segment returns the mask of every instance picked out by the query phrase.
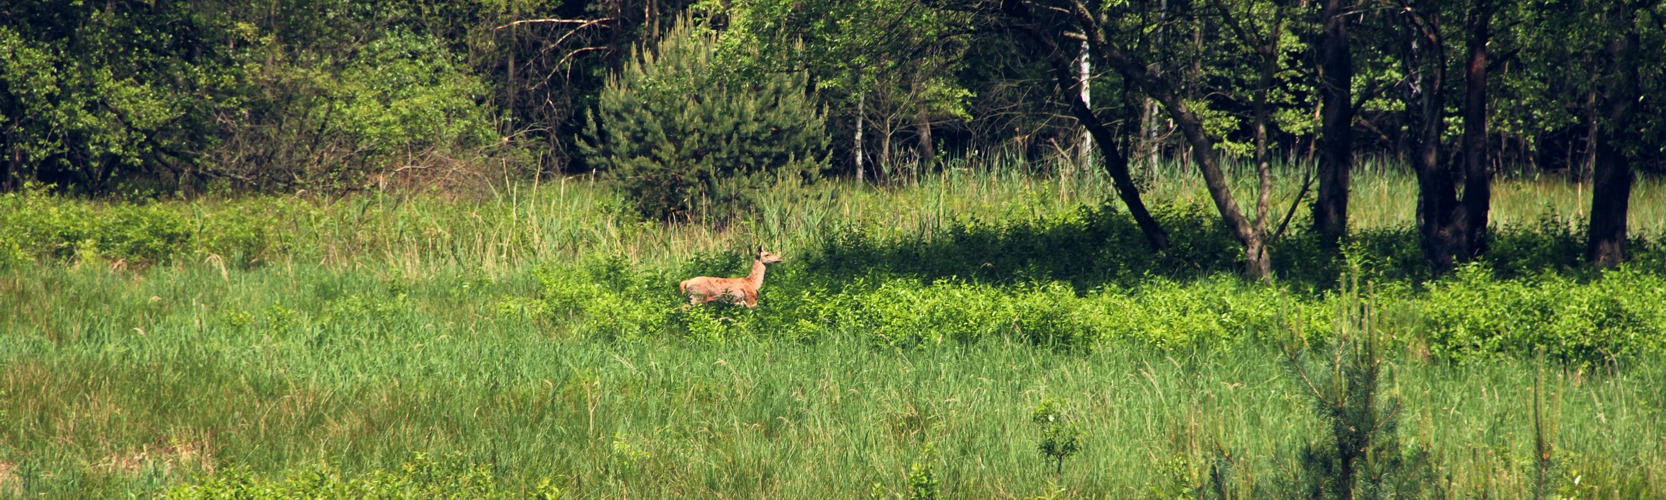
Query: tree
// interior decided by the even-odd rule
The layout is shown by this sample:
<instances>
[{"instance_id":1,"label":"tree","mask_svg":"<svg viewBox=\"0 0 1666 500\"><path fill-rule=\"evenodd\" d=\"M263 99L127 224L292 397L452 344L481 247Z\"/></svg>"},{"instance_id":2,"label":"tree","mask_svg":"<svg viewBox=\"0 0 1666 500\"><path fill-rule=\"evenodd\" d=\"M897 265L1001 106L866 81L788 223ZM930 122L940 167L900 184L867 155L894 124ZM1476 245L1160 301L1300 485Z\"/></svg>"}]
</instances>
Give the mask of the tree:
<instances>
[{"instance_id":1,"label":"tree","mask_svg":"<svg viewBox=\"0 0 1666 500\"><path fill-rule=\"evenodd\" d=\"M0 5L0 87L0 188L18 188L24 180L39 180L84 193L101 193L124 179L152 180L189 175L197 153L210 145L214 132L211 112L222 104L234 72L227 63L231 52L221 43L229 24L220 12L179 2L153 2L117 8L113 4L24 0Z\"/></svg>"},{"instance_id":2,"label":"tree","mask_svg":"<svg viewBox=\"0 0 1666 500\"><path fill-rule=\"evenodd\" d=\"M965 14L938 8L919 0L897 1L877 0L843 1L746 0L705 7L711 16L727 19L727 28L721 33L723 59L731 70L747 78L783 71L806 71L823 97L836 103L835 113L856 124L852 149L853 157L863 158L862 132L870 122L879 136L879 161L887 171L894 156L892 144L899 132L909 127L915 131L917 156L928 165L936 153L932 129L940 122L969 119L965 105L971 94L956 76L965 61L961 56L966 50L969 28ZM860 159L854 166L858 177L866 177Z\"/></svg>"},{"instance_id":3,"label":"tree","mask_svg":"<svg viewBox=\"0 0 1666 500\"><path fill-rule=\"evenodd\" d=\"M1354 71L1349 33L1350 2L1343 0L1323 0L1322 14L1323 33L1320 45L1320 80L1319 88L1322 104L1323 122L1321 136L1317 199L1313 207L1313 225L1323 240L1333 247L1346 232L1351 169L1354 152L1352 132L1354 115L1352 84Z\"/></svg>"},{"instance_id":4,"label":"tree","mask_svg":"<svg viewBox=\"0 0 1666 500\"><path fill-rule=\"evenodd\" d=\"M1101 153L1105 170L1111 176L1119 197L1128 208L1151 248L1156 251L1166 251L1170 245L1167 234L1145 206L1130 172L1128 157L1120 151L1115 137L1105 123L1080 95L1080 89L1086 84L1077 78L1071 67L1075 57L1067 48L1066 40L1079 39L1088 44L1090 54L1100 53L1104 48L1094 46L1095 29L1084 29L1073 36L1066 29L1079 28L1071 18L1049 11L1038 12L1037 7L1026 2L1008 1L1001 5L1001 13L986 13L1002 20L995 23L1008 24L1025 35L1042 49L1038 55L1050 69L1060 91L1069 96L1065 100L1072 113L1089 132Z\"/></svg>"},{"instance_id":5,"label":"tree","mask_svg":"<svg viewBox=\"0 0 1666 500\"><path fill-rule=\"evenodd\" d=\"M1626 150L1638 147L1633 119L1639 95L1639 75L1642 62L1637 59L1642 39L1637 26L1639 10L1636 1L1616 0L1602 16L1606 19L1608 43L1604 49L1607 64L1602 76L1604 89L1600 133L1596 139L1591 214L1588 230L1587 259L1597 267L1612 267L1625 260L1629 203L1633 183L1632 154Z\"/></svg>"},{"instance_id":6,"label":"tree","mask_svg":"<svg viewBox=\"0 0 1666 500\"><path fill-rule=\"evenodd\" d=\"M1414 155L1413 164L1419 181L1418 218L1420 241L1426 261L1438 271L1450 271L1458 261L1473 259L1485 251L1492 174L1489 163L1489 146L1486 141L1488 48L1493 7L1489 0L1473 0L1463 6L1466 63L1464 67L1462 157L1461 169L1452 163L1443 162L1441 153L1445 122L1445 92L1449 46L1441 22L1444 12L1426 2L1401 0L1402 17L1407 26L1405 45L1405 69L1410 81L1405 94L1408 124L1413 130ZM1461 175L1464 193L1460 196L1454 178Z\"/></svg>"},{"instance_id":7,"label":"tree","mask_svg":"<svg viewBox=\"0 0 1666 500\"><path fill-rule=\"evenodd\" d=\"M609 80L576 143L597 167L618 180L639 212L648 217L684 221L705 219L724 222L749 207L757 190L781 182L812 181L826 166L828 140L822 111L807 91L807 76L800 72L773 73L759 80L734 78L715 62L717 35L683 17L656 44L639 46L626 66Z\"/></svg>"},{"instance_id":8,"label":"tree","mask_svg":"<svg viewBox=\"0 0 1666 500\"><path fill-rule=\"evenodd\" d=\"M1043 41L1082 38L1086 40L1092 53L1140 90L1161 104L1193 149L1193 160L1200 172L1213 201L1231 235L1244 247L1248 274L1261 280L1271 280L1272 272L1265 221L1268 217L1267 203L1258 203L1255 222L1244 215L1231 190L1220 162L1215 140L1206 129L1205 120L1184 97L1177 92L1174 81L1152 71L1150 65L1107 34L1113 28L1103 21L1114 7L1096 3L1091 8L1079 0L1049 0L1017 1L1009 0L1004 8L1022 27ZM1270 186L1270 170L1260 168L1261 186ZM1087 113L1077 112L1085 120L1092 110ZM1055 41L1053 53L1061 52Z\"/></svg>"}]
</instances>

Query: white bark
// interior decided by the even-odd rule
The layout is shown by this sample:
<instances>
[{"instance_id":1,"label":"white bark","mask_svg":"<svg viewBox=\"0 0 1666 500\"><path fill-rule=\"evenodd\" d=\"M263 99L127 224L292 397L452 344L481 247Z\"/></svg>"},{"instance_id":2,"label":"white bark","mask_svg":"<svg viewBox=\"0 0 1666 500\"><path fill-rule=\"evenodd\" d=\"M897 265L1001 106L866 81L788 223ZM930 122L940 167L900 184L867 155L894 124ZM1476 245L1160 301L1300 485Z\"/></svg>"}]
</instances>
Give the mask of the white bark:
<instances>
[{"instance_id":1,"label":"white bark","mask_svg":"<svg viewBox=\"0 0 1666 500\"><path fill-rule=\"evenodd\" d=\"M857 179L859 184L864 182L863 153L863 129L865 114L865 94L859 94L858 108L854 141L854 157Z\"/></svg>"},{"instance_id":2,"label":"white bark","mask_svg":"<svg viewBox=\"0 0 1666 500\"><path fill-rule=\"evenodd\" d=\"M1081 46L1081 54L1079 59L1082 103L1091 109L1091 65L1089 57L1089 45L1085 39ZM1081 135L1078 164L1079 168L1086 170L1091 157L1092 143L1092 137L1084 125Z\"/></svg>"}]
</instances>

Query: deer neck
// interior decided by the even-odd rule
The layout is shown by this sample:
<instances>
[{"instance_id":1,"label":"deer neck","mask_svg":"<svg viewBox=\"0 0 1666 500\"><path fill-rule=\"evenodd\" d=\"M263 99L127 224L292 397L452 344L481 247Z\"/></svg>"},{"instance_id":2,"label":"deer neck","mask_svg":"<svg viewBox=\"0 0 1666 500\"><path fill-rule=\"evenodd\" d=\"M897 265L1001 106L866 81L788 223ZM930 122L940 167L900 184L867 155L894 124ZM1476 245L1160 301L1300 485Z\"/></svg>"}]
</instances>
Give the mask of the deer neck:
<instances>
[{"instance_id":1,"label":"deer neck","mask_svg":"<svg viewBox=\"0 0 1666 500\"><path fill-rule=\"evenodd\" d=\"M764 277L766 269L766 265L760 260L755 259L751 271L746 277L747 282L754 288L761 287Z\"/></svg>"}]
</instances>

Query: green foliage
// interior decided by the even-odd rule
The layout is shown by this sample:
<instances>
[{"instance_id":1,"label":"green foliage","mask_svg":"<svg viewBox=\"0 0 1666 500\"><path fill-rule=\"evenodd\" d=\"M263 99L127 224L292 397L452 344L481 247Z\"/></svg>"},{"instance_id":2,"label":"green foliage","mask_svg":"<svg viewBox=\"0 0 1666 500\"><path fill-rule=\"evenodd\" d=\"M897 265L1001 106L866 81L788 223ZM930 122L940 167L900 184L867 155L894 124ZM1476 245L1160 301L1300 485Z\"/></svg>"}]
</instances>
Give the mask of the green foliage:
<instances>
[{"instance_id":1,"label":"green foliage","mask_svg":"<svg viewBox=\"0 0 1666 500\"><path fill-rule=\"evenodd\" d=\"M578 143L590 164L618 181L640 214L652 218L687 220L710 216L725 220L750 208L760 190L779 183L811 182L826 167L828 139L822 111L808 92L805 74L792 72L773 73L754 79L735 79L716 64L716 36L683 18L657 44L638 46L626 65L612 77L597 98L597 106L589 114Z\"/></svg>"},{"instance_id":2,"label":"green foliage","mask_svg":"<svg viewBox=\"0 0 1666 500\"><path fill-rule=\"evenodd\" d=\"M1082 432L1069 418L1064 412L1061 403L1051 398L1045 398L1031 409L1031 421L1041 428L1041 437L1037 449L1045 458L1054 462L1056 474L1062 474L1062 464L1064 460L1080 451Z\"/></svg>"},{"instance_id":3,"label":"green foliage","mask_svg":"<svg viewBox=\"0 0 1666 500\"><path fill-rule=\"evenodd\" d=\"M160 177L190 166L192 153L212 141L211 110L221 102L231 74L226 51L212 41L222 35L223 19L210 13L150 4L109 11L94 2L65 5L60 2L22 1L6 8L7 23L0 25L0 134L5 137L6 153L0 160L0 187L16 188L24 180L42 180L90 192L106 190L119 180L130 177Z\"/></svg>"},{"instance_id":4,"label":"green foliage","mask_svg":"<svg viewBox=\"0 0 1666 500\"><path fill-rule=\"evenodd\" d=\"M910 465L910 469L908 477L908 493L906 498L910 500L934 500L940 496L940 481L937 477L935 463L937 459L935 445L934 443L927 443L920 459Z\"/></svg>"},{"instance_id":5,"label":"green foliage","mask_svg":"<svg viewBox=\"0 0 1666 500\"><path fill-rule=\"evenodd\" d=\"M1298 337L1286 345L1286 355L1297 389L1311 398L1321 424L1316 440L1300 449L1301 493L1318 498L1372 498L1417 496L1429 478L1418 474L1429 473L1426 455L1402 452L1399 426L1404 410L1401 400L1389 391L1392 373L1385 364L1386 338L1373 297L1360 290L1357 280L1344 288L1337 303L1336 330L1328 346L1320 350L1320 362L1309 360L1305 339Z\"/></svg>"},{"instance_id":6,"label":"green foliage","mask_svg":"<svg viewBox=\"0 0 1666 500\"><path fill-rule=\"evenodd\" d=\"M1666 318L1660 306L1666 298L1666 281L1659 276L1628 269L1606 272L1601 279L1585 282L1549 273L1516 280L1499 280L1486 267L1471 265L1460 268L1454 278L1434 284L1424 305L1424 328L1434 354L1459 361L1476 362L1507 355L1531 357L1540 349L1552 359L1575 364L1608 363L1615 360L1661 352L1666 345Z\"/></svg>"},{"instance_id":7,"label":"green foliage","mask_svg":"<svg viewBox=\"0 0 1666 500\"><path fill-rule=\"evenodd\" d=\"M551 266L538 269L534 273L543 287L544 309L554 316L560 324L570 325L574 333L585 336L629 340L652 338L665 332L677 301L673 300L676 282L650 275L628 267L619 259L592 261L580 269L562 269ZM657 300L643 301L654 296Z\"/></svg>"},{"instance_id":8,"label":"green foliage","mask_svg":"<svg viewBox=\"0 0 1666 500\"><path fill-rule=\"evenodd\" d=\"M16 189L25 181L48 182L64 190L89 194L171 194L215 184L260 188L276 186L339 189L362 186L363 177L403 166L387 163L422 155L473 156L497 137L488 81L458 54L457 32L418 22L455 14L432 6L334 0L251 4L150 3L128 6L90 2L63 3L30 0L8 4L0 31L0 131L7 153L0 158L0 189Z\"/></svg>"},{"instance_id":9,"label":"green foliage","mask_svg":"<svg viewBox=\"0 0 1666 500\"><path fill-rule=\"evenodd\" d=\"M487 93L487 85L479 76L467 72L459 57L433 37L400 29L371 42L348 63L333 86L333 97L319 106L338 107L339 116L330 117L331 109L316 109L311 113L329 120L319 125L336 127L353 139L354 148L365 152L371 161L386 161L418 151L451 151L488 144L495 136L490 108L479 104Z\"/></svg>"},{"instance_id":10,"label":"green foliage","mask_svg":"<svg viewBox=\"0 0 1666 500\"><path fill-rule=\"evenodd\" d=\"M288 27L257 23L239 23L236 30L245 45L239 51L238 104L228 119L223 146L208 153L210 159L254 187L278 185L335 191L364 185L371 176L411 168L432 169L437 158L476 158L496 142L496 126L488 82L472 70L461 55L437 35L405 25L379 26L380 16L405 17L399 7L363 8L332 4L321 7L327 19L288 19L298 25L313 21L326 25L298 40L284 40ZM353 49L331 53L338 43ZM359 20L369 26L341 26Z\"/></svg>"},{"instance_id":11,"label":"green foliage","mask_svg":"<svg viewBox=\"0 0 1666 500\"><path fill-rule=\"evenodd\" d=\"M268 256L283 245L271 228L272 209L287 208L260 204L236 205L231 209L213 212L205 216L186 205L156 203L148 204L94 204L48 195L44 187L31 184L23 190L0 195L0 267L42 259L123 261L131 265L165 264L183 258L218 255L222 263L244 264Z\"/></svg>"}]
</instances>

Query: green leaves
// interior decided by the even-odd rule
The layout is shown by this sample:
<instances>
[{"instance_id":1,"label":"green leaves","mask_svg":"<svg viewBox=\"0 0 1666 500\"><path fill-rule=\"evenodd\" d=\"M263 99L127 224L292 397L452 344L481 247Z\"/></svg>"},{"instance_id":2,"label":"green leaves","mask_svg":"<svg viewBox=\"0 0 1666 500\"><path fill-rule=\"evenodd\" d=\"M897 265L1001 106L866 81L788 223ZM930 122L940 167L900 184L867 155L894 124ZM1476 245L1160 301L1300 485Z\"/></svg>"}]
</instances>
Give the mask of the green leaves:
<instances>
[{"instance_id":1,"label":"green leaves","mask_svg":"<svg viewBox=\"0 0 1666 500\"><path fill-rule=\"evenodd\" d=\"M464 71L454 54L442 46L435 38L406 31L396 31L372 42L342 71L332 99L315 104L326 109L315 110L320 116L338 112L340 117L324 124L336 126L356 142L356 147L377 160L403 155L413 150L465 148L487 144L495 134L489 110L475 102L487 94L487 84L476 75Z\"/></svg>"},{"instance_id":2,"label":"green leaves","mask_svg":"<svg viewBox=\"0 0 1666 500\"><path fill-rule=\"evenodd\" d=\"M183 162L182 155L210 140L204 112L217 100L223 81L222 53L202 43L201 37L219 28L211 16L191 16L175 9L154 6L108 11L79 6L67 8L25 3L8 10L9 24L0 27L0 132L9 150L0 167L0 182L12 185L21 180L51 179L67 186L99 191L126 174L159 174L158 169L178 169Z\"/></svg>"},{"instance_id":3,"label":"green leaves","mask_svg":"<svg viewBox=\"0 0 1666 500\"><path fill-rule=\"evenodd\" d=\"M684 19L653 47L641 46L620 72L609 78L577 141L592 166L607 173L621 185L641 215L656 219L725 221L750 209L756 190L782 182L812 182L826 165L828 139L822 110L806 92L806 76L800 72L771 73L752 81L733 77L716 64L716 37L697 30L690 20Z\"/></svg>"},{"instance_id":4,"label":"green leaves","mask_svg":"<svg viewBox=\"0 0 1666 500\"><path fill-rule=\"evenodd\" d=\"M1074 424L1064 411L1062 403L1048 396L1031 409L1032 421L1041 428L1041 434L1037 449L1044 457L1054 462L1056 475L1062 473L1062 464L1065 459L1081 451L1082 430Z\"/></svg>"}]
</instances>

